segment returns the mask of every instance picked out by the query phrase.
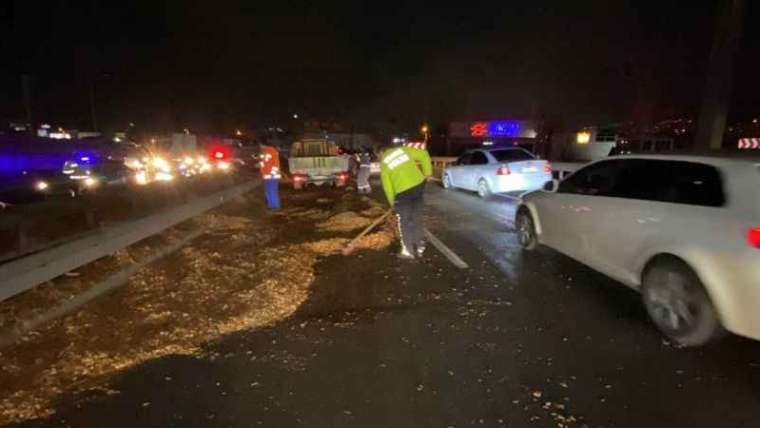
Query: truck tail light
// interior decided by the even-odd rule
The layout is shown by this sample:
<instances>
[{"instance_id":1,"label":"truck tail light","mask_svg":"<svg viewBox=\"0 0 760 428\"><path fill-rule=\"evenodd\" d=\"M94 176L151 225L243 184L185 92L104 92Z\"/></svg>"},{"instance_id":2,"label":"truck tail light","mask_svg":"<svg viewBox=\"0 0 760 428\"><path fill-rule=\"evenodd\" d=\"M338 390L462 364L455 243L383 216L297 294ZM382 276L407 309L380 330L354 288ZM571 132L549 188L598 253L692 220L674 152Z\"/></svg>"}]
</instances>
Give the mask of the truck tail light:
<instances>
[{"instance_id":1,"label":"truck tail light","mask_svg":"<svg viewBox=\"0 0 760 428\"><path fill-rule=\"evenodd\" d=\"M337 179L345 181L348 180L349 176L349 173L347 172L340 172L336 174Z\"/></svg>"},{"instance_id":2,"label":"truck tail light","mask_svg":"<svg viewBox=\"0 0 760 428\"><path fill-rule=\"evenodd\" d=\"M551 164L547 162L544 166L543 169L544 172L547 173L552 173L552 166Z\"/></svg>"},{"instance_id":3,"label":"truck tail light","mask_svg":"<svg viewBox=\"0 0 760 428\"><path fill-rule=\"evenodd\" d=\"M748 230L747 237L747 241L750 246L756 248L760 249L760 227L756 227Z\"/></svg>"},{"instance_id":4,"label":"truck tail light","mask_svg":"<svg viewBox=\"0 0 760 428\"><path fill-rule=\"evenodd\" d=\"M298 182L306 181L306 177L305 175L297 174L293 174L292 177L293 181Z\"/></svg>"},{"instance_id":5,"label":"truck tail light","mask_svg":"<svg viewBox=\"0 0 760 428\"><path fill-rule=\"evenodd\" d=\"M504 176L512 174L508 166L502 166L497 169L496 174L498 176Z\"/></svg>"}]
</instances>

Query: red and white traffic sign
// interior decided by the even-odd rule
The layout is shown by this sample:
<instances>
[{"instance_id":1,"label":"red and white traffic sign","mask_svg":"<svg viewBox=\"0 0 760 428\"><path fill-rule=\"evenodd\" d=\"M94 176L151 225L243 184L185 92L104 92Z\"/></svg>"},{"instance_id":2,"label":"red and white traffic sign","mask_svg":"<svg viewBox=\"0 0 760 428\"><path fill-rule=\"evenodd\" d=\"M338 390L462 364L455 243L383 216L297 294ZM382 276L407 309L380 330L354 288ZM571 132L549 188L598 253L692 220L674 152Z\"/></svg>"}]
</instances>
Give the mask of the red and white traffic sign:
<instances>
[{"instance_id":1,"label":"red and white traffic sign","mask_svg":"<svg viewBox=\"0 0 760 428\"><path fill-rule=\"evenodd\" d=\"M741 149L760 149L760 138L743 138L738 140L738 148Z\"/></svg>"},{"instance_id":2,"label":"red and white traffic sign","mask_svg":"<svg viewBox=\"0 0 760 428\"><path fill-rule=\"evenodd\" d=\"M426 144L423 142L409 142L404 145L407 147L425 150L426 148Z\"/></svg>"}]
</instances>

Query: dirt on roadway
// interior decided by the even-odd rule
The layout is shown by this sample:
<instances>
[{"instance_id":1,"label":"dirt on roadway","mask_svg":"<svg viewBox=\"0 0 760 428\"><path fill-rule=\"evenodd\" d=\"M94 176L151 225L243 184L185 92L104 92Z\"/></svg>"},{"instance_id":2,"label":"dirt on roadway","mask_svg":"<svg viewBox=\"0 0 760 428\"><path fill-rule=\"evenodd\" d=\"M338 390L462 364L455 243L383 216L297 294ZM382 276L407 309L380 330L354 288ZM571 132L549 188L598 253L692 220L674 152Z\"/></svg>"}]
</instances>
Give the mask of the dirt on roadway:
<instances>
[{"instance_id":1,"label":"dirt on roadway","mask_svg":"<svg viewBox=\"0 0 760 428\"><path fill-rule=\"evenodd\" d=\"M0 327L7 332L25 320L67 300L133 262L146 257L157 247L179 239L190 230L201 227L206 233L171 256L142 270L130 280L128 285L72 314L25 335L20 342L0 350L0 425L52 416L61 398L98 390L107 395L119 393L111 384L119 374L152 360L171 355L209 358L203 345L234 332L270 326L290 317L310 296L318 259L338 253L352 236L384 211L375 201L348 191L316 191L284 194L284 210L271 213L264 208L260 189L208 214L83 268L0 304ZM394 239L393 225L385 224L357 244L358 249L385 249Z\"/></svg>"}]
</instances>

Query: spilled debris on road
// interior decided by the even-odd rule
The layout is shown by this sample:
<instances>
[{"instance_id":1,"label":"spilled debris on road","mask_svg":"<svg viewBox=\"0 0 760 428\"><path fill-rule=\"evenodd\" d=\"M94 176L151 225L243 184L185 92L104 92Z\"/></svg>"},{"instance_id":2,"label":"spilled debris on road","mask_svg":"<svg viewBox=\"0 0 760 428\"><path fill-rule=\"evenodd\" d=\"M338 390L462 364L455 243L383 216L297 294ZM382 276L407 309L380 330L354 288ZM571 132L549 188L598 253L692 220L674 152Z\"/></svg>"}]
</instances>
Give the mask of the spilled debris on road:
<instances>
[{"instance_id":1,"label":"spilled debris on road","mask_svg":"<svg viewBox=\"0 0 760 428\"><path fill-rule=\"evenodd\" d=\"M204 344L230 333L272 325L291 316L309 297L319 257L338 253L351 239L352 232L365 227L382 208L376 201L347 193L332 207L324 200L320 209L294 206L277 213L266 213L258 198L235 200L215 211L195 220L191 226L203 228L207 232L190 245L139 272L125 287L88 305L72 314L25 335L19 343L0 350L0 375L4 379L0 389L0 425L52 415L54 401L61 396L95 389L106 390L110 377L147 361L169 355L192 355L202 359ZM6 331L17 326L18 320L27 319L76 295L126 266L145 257L156 246L179 239L186 224L84 267L75 275L64 277L0 304L0 327ZM386 249L394 239L393 226L388 222L356 244L357 249Z\"/></svg>"}]
</instances>

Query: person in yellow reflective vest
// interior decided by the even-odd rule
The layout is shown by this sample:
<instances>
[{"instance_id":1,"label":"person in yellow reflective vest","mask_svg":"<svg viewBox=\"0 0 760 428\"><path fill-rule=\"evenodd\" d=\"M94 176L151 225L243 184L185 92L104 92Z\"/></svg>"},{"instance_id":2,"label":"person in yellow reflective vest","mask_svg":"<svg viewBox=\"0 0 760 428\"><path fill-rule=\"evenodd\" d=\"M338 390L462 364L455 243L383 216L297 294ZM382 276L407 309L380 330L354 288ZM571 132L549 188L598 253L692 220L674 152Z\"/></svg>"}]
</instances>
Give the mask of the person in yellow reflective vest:
<instances>
[{"instance_id":1,"label":"person in yellow reflective vest","mask_svg":"<svg viewBox=\"0 0 760 428\"><path fill-rule=\"evenodd\" d=\"M386 198L396 213L398 222L401 244L400 258L412 259L423 254L425 250L424 227L423 220L424 188L427 177L432 174L432 164L431 159L427 151L423 149L401 146L395 146L386 150L381 157L381 179Z\"/></svg>"}]
</instances>

